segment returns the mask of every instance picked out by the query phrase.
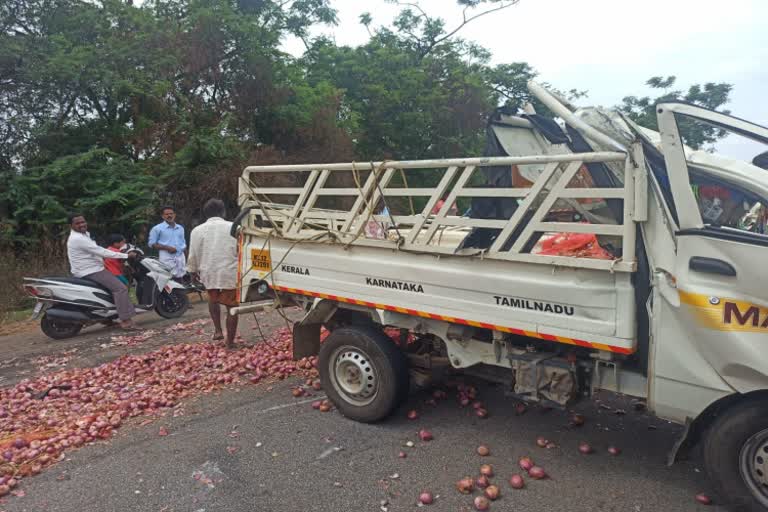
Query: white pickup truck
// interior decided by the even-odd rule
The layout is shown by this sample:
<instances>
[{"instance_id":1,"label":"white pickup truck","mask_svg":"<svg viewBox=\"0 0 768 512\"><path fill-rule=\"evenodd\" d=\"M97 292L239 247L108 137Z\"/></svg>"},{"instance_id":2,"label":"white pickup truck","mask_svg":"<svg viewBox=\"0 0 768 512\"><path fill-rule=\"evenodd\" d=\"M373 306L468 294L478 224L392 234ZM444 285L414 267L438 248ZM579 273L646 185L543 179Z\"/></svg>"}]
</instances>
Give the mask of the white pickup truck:
<instances>
[{"instance_id":1,"label":"white pickup truck","mask_svg":"<svg viewBox=\"0 0 768 512\"><path fill-rule=\"evenodd\" d=\"M533 82L530 91L555 115L559 122L532 112L521 116L496 116L489 125L488 154L482 158L248 167L243 171L239 191L241 210L232 232L240 239L238 313L247 313L268 301L301 306L306 314L294 327L294 357L318 355L324 389L340 411L349 418L370 423L387 417L403 400L411 384L427 385L449 367L504 383L508 391L524 400L565 406L600 389L642 397L655 415L687 426L670 457L670 463L700 441L709 475L735 510L768 510L768 172L763 153L749 163L689 149L681 138L677 123L705 123L760 144L768 144L768 128L685 103L657 105L659 133L640 127L618 113L596 108L577 109ZM385 326L403 333L398 344L384 333ZM331 332L321 344L321 327Z\"/></svg>"}]
</instances>

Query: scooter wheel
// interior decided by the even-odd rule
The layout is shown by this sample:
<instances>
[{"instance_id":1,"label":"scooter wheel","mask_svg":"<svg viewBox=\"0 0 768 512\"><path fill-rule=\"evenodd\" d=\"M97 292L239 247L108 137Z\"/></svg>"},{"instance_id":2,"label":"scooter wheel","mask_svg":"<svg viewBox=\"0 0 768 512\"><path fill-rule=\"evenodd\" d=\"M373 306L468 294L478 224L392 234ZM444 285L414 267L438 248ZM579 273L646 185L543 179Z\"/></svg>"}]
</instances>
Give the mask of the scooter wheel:
<instances>
[{"instance_id":1,"label":"scooter wheel","mask_svg":"<svg viewBox=\"0 0 768 512\"><path fill-rule=\"evenodd\" d=\"M184 291L173 289L171 293L163 292L159 293L157 297L157 303L155 309L159 316L168 319L177 318L183 315L189 307L189 299Z\"/></svg>"},{"instance_id":2,"label":"scooter wheel","mask_svg":"<svg viewBox=\"0 0 768 512\"><path fill-rule=\"evenodd\" d=\"M74 337L81 331L83 324L74 322L68 322L51 318L47 315L44 315L41 320L41 329L45 335L53 339L59 340Z\"/></svg>"}]
</instances>

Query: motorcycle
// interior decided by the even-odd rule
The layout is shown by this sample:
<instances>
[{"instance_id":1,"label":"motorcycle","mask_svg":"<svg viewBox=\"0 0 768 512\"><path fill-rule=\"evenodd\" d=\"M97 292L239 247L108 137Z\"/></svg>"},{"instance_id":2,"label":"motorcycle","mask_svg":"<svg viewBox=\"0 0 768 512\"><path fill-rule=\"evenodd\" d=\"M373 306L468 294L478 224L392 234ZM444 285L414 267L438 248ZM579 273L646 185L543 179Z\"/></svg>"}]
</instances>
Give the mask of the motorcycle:
<instances>
[{"instance_id":1,"label":"motorcycle","mask_svg":"<svg viewBox=\"0 0 768 512\"><path fill-rule=\"evenodd\" d=\"M111 292L100 284L85 278L67 277L43 277L39 278L24 278L24 290L38 300L33 312L32 319L41 318L41 329L48 337L59 340L76 336L83 327L99 323L110 325L117 319L117 311ZM134 259L127 260L131 272L130 283L135 285L136 298L139 304L135 307L138 315L153 310L162 317L168 319L177 318L183 315L189 307L189 300L187 296L188 286L174 280L170 268L155 258L144 257L142 251L134 246L128 246L123 252L135 252L139 255Z\"/></svg>"}]
</instances>

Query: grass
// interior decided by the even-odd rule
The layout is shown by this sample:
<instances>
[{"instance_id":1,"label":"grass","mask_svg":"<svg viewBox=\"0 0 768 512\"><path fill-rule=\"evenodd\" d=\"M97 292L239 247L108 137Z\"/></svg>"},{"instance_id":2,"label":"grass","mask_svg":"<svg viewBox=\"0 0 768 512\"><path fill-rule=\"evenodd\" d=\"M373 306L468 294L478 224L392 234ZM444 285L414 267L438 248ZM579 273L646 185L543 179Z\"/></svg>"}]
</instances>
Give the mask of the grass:
<instances>
[{"instance_id":1,"label":"grass","mask_svg":"<svg viewBox=\"0 0 768 512\"><path fill-rule=\"evenodd\" d=\"M0 324L8 324L28 320L31 316L34 308L28 308L20 310L4 312L0 313Z\"/></svg>"}]
</instances>

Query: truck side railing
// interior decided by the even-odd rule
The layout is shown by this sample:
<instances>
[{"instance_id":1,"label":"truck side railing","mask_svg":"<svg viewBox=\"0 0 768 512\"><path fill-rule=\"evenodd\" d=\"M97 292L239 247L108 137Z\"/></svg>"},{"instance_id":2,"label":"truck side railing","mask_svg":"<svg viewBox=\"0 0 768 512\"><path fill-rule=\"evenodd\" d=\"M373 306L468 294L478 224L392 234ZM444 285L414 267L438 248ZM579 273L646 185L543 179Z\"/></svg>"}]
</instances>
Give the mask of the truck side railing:
<instances>
[{"instance_id":1,"label":"truck side railing","mask_svg":"<svg viewBox=\"0 0 768 512\"><path fill-rule=\"evenodd\" d=\"M353 246L380 247L440 255L471 256L494 259L630 272L635 270L636 223L645 220L647 204L645 167L640 146L633 146L629 152L598 152L571 154L360 163L254 166L245 168L239 183L240 207L252 209L243 227L246 233L265 235L267 225L271 236L295 240L309 239L325 232L328 241ZM526 249L534 234L587 233L620 239L621 255L612 260L535 254ZM620 223L596 222L554 222L546 218L557 204L586 200L619 200L623 202L623 214ZM540 177L528 188L472 186L473 175L485 167L517 166L536 165L541 169ZM624 162L624 184L615 188L573 187L574 178L588 163ZM473 198L495 198L517 201L517 207L508 218L483 219L451 214L457 201L467 201ZM439 243L440 235L447 230L462 230L483 228L495 230L496 235L489 247L460 249ZM408 188L404 173L407 169L410 173L429 172L440 179L436 186ZM410 215L385 213L395 201L410 203ZM369 229L372 222L389 227L388 236L372 236ZM334 173L336 186L330 186Z\"/></svg>"}]
</instances>

